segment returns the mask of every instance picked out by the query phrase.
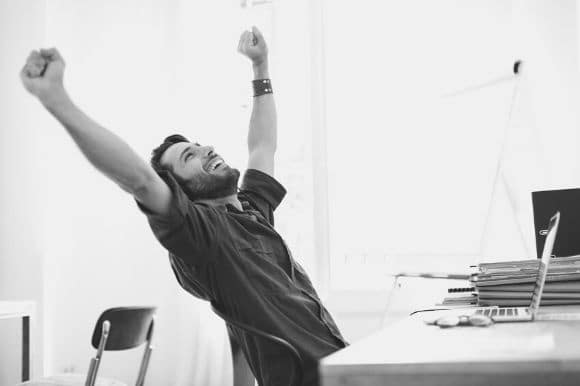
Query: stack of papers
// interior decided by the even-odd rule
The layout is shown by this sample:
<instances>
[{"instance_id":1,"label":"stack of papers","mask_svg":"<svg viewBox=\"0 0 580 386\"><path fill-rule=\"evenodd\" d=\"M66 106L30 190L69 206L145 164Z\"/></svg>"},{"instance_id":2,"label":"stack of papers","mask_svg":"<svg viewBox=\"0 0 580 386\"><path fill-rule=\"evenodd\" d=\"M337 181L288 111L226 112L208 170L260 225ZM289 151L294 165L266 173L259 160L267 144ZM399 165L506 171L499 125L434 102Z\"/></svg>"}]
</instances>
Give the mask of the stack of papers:
<instances>
[{"instance_id":1,"label":"stack of papers","mask_svg":"<svg viewBox=\"0 0 580 386\"><path fill-rule=\"evenodd\" d=\"M476 272L471 275L470 281L477 295L478 305L483 306L529 306L531 302L533 289L537 278L540 260L528 260L491 263L482 263L475 267ZM580 255L553 258L550 263L540 305L551 305L580 304Z\"/></svg>"},{"instance_id":2,"label":"stack of papers","mask_svg":"<svg viewBox=\"0 0 580 386\"><path fill-rule=\"evenodd\" d=\"M477 305L478 303L476 294L453 294L453 295L445 297L442 302L436 305L447 306L466 306Z\"/></svg>"},{"instance_id":3,"label":"stack of papers","mask_svg":"<svg viewBox=\"0 0 580 386\"><path fill-rule=\"evenodd\" d=\"M437 304L439 306L456 306L463 307L468 306L477 305L477 295L475 292L475 288L471 287L460 287L462 288L449 288L447 297L444 298L442 302ZM466 280L465 285L467 286L470 284Z\"/></svg>"}]
</instances>

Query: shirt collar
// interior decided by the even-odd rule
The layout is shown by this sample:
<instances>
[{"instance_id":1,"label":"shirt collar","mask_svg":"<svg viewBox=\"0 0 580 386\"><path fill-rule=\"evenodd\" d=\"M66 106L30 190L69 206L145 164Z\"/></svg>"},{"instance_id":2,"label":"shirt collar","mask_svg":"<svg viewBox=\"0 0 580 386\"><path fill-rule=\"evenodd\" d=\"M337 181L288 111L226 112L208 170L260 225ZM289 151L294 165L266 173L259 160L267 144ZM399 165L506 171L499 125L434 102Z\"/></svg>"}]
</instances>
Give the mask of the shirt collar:
<instances>
[{"instance_id":1,"label":"shirt collar","mask_svg":"<svg viewBox=\"0 0 580 386\"><path fill-rule=\"evenodd\" d=\"M241 211L231 204L225 204L226 210L230 212L238 213L242 213L246 211L247 210L251 209L249 202L241 200L242 208L242 210Z\"/></svg>"}]
</instances>

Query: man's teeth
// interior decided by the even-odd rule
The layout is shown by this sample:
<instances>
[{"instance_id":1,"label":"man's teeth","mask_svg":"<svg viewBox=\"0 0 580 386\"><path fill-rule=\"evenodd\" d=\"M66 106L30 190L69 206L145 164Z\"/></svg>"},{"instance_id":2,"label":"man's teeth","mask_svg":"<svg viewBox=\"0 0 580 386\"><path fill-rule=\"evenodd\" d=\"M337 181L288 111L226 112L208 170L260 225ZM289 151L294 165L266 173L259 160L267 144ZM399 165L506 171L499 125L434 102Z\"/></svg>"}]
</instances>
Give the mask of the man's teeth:
<instances>
[{"instance_id":1,"label":"man's teeth","mask_svg":"<svg viewBox=\"0 0 580 386\"><path fill-rule=\"evenodd\" d=\"M212 171L216 169L221 165L224 163L223 159L219 158L217 158L213 160L208 167L209 170Z\"/></svg>"}]
</instances>

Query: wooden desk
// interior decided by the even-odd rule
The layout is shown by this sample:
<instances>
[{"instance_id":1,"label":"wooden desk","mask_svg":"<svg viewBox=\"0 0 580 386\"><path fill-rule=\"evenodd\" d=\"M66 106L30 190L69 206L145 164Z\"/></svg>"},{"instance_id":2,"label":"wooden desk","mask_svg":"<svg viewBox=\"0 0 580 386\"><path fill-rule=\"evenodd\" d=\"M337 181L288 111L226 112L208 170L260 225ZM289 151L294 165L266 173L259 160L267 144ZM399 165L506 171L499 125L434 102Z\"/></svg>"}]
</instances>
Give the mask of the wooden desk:
<instances>
[{"instance_id":1,"label":"wooden desk","mask_svg":"<svg viewBox=\"0 0 580 386\"><path fill-rule=\"evenodd\" d=\"M22 318L22 376L21 374L22 381L26 381L30 379L31 371L31 318L33 318L35 311L35 303L26 301L0 301L0 319L18 318Z\"/></svg>"},{"instance_id":2,"label":"wooden desk","mask_svg":"<svg viewBox=\"0 0 580 386\"><path fill-rule=\"evenodd\" d=\"M422 320L427 314L423 314L393 324L323 359L320 364L321 384L327 386L359 385L363 386L408 385L450 386L457 385L508 385L512 386L523 385L580 385L580 321L539 321L519 323L498 323L489 327L458 327L447 329L426 325Z\"/></svg>"}]
</instances>

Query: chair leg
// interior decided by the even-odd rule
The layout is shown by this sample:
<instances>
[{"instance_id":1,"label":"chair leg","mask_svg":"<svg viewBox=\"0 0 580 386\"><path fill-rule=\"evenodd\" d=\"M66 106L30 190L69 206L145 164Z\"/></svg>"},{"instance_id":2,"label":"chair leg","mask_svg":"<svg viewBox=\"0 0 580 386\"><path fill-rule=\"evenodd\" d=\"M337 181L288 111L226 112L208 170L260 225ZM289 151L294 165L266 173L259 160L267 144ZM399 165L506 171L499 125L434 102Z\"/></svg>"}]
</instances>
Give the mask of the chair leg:
<instances>
[{"instance_id":1,"label":"chair leg","mask_svg":"<svg viewBox=\"0 0 580 386\"><path fill-rule=\"evenodd\" d=\"M148 345L145 350L138 375L136 386L143 386L145 378L146 373L150 359L151 354L153 350L153 346L149 345Z\"/></svg>"},{"instance_id":2,"label":"chair leg","mask_svg":"<svg viewBox=\"0 0 580 386\"><path fill-rule=\"evenodd\" d=\"M98 367L98 359L94 358L91 358L90 364L85 383L85 386L93 386L95 382L96 378L96 371Z\"/></svg>"}]
</instances>

